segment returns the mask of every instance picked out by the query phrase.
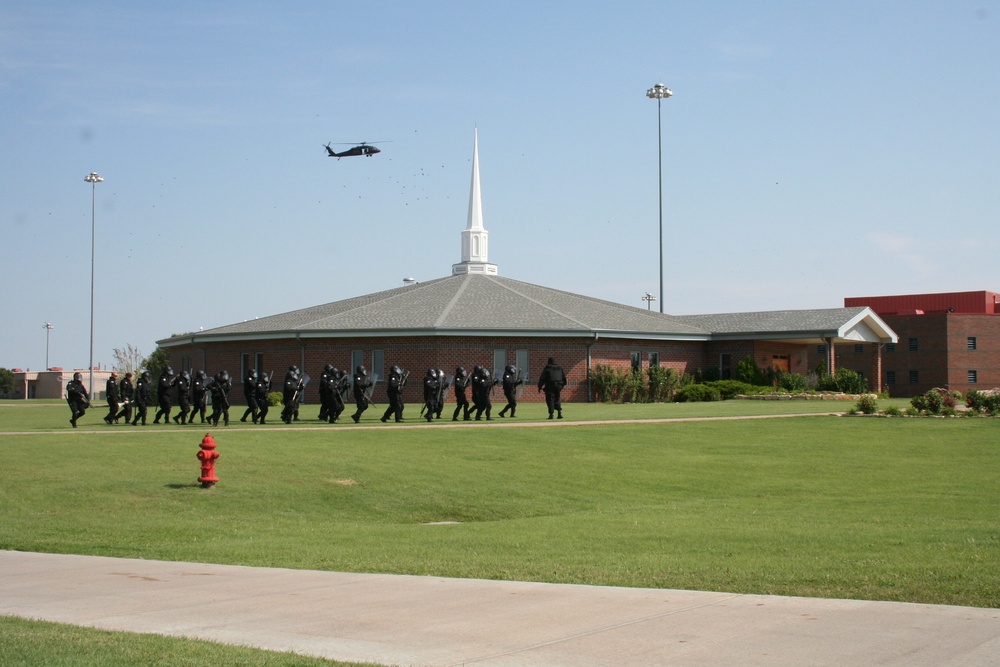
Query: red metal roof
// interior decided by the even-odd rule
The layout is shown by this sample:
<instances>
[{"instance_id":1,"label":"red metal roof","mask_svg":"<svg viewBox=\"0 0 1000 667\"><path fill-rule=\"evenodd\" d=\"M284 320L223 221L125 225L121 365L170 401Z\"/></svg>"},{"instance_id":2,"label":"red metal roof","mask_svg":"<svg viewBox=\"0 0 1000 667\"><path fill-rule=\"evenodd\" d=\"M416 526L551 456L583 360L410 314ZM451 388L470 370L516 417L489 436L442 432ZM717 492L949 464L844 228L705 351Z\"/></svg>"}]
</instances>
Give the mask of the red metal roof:
<instances>
[{"instance_id":1,"label":"red metal roof","mask_svg":"<svg viewBox=\"0 0 1000 667\"><path fill-rule=\"evenodd\" d=\"M844 307L867 306L880 315L893 314L914 314L913 310L928 313L936 313L949 312L969 314L1000 314L1000 293L988 291L973 291L930 294L899 295L870 297L849 297L844 299Z\"/></svg>"}]
</instances>

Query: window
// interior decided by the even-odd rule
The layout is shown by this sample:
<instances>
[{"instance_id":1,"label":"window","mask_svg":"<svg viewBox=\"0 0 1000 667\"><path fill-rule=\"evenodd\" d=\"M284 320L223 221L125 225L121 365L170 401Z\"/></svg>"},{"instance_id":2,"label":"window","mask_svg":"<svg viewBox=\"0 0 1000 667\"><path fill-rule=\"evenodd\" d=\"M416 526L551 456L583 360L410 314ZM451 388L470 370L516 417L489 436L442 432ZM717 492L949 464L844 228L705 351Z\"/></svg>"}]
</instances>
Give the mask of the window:
<instances>
[{"instance_id":1,"label":"window","mask_svg":"<svg viewBox=\"0 0 1000 667\"><path fill-rule=\"evenodd\" d=\"M516 365L521 372L521 377L526 380L530 376L529 361L529 350L525 349L517 349L515 352L515 361Z\"/></svg>"},{"instance_id":2,"label":"window","mask_svg":"<svg viewBox=\"0 0 1000 667\"><path fill-rule=\"evenodd\" d=\"M364 350L353 350L351 354L351 367L349 371L352 375L356 370L358 366L364 365Z\"/></svg>"},{"instance_id":3,"label":"window","mask_svg":"<svg viewBox=\"0 0 1000 667\"><path fill-rule=\"evenodd\" d=\"M896 381L896 376L895 371L886 371L886 385L894 385Z\"/></svg>"},{"instance_id":4,"label":"window","mask_svg":"<svg viewBox=\"0 0 1000 667\"><path fill-rule=\"evenodd\" d=\"M888 352L895 352L896 348L896 344L894 343L887 343L885 349Z\"/></svg>"},{"instance_id":5,"label":"window","mask_svg":"<svg viewBox=\"0 0 1000 667\"><path fill-rule=\"evenodd\" d=\"M968 384L977 384L977 370L968 370Z\"/></svg>"},{"instance_id":6,"label":"window","mask_svg":"<svg viewBox=\"0 0 1000 667\"><path fill-rule=\"evenodd\" d=\"M731 360L733 356L729 353L722 353L720 356L720 379L727 380L732 378L732 365Z\"/></svg>"},{"instance_id":7,"label":"window","mask_svg":"<svg viewBox=\"0 0 1000 667\"><path fill-rule=\"evenodd\" d=\"M914 352L918 351L918 339L914 337L908 339L908 347L909 351Z\"/></svg>"},{"instance_id":8,"label":"window","mask_svg":"<svg viewBox=\"0 0 1000 667\"><path fill-rule=\"evenodd\" d=\"M976 337L967 337L967 350L972 351L977 349L977 341Z\"/></svg>"},{"instance_id":9,"label":"window","mask_svg":"<svg viewBox=\"0 0 1000 667\"><path fill-rule=\"evenodd\" d=\"M854 352L857 353L862 353L864 350L864 345L862 344L855 344L854 347Z\"/></svg>"},{"instance_id":10,"label":"window","mask_svg":"<svg viewBox=\"0 0 1000 667\"><path fill-rule=\"evenodd\" d=\"M918 371L912 369L909 373L909 384L919 384L919 376Z\"/></svg>"},{"instance_id":11,"label":"window","mask_svg":"<svg viewBox=\"0 0 1000 667\"><path fill-rule=\"evenodd\" d=\"M631 368L634 373L641 370L641 352L631 352L630 355Z\"/></svg>"},{"instance_id":12,"label":"window","mask_svg":"<svg viewBox=\"0 0 1000 667\"><path fill-rule=\"evenodd\" d=\"M495 349L493 355L493 378L502 378L505 366L507 365L507 349Z\"/></svg>"},{"instance_id":13,"label":"window","mask_svg":"<svg viewBox=\"0 0 1000 667\"><path fill-rule=\"evenodd\" d=\"M825 354L827 350L826 345L817 345L816 351L821 354Z\"/></svg>"},{"instance_id":14,"label":"window","mask_svg":"<svg viewBox=\"0 0 1000 667\"><path fill-rule=\"evenodd\" d=\"M659 356L658 352L650 352L648 355L649 367L659 367Z\"/></svg>"},{"instance_id":15,"label":"window","mask_svg":"<svg viewBox=\"0 0 1000 667\"><path fill-rule=\"evenodd\" d=\"M384 350L372 350L372 366L369 370L371 375L377 375L380 380L386 377L385 370Z\"/></svg>"}]
</instances>

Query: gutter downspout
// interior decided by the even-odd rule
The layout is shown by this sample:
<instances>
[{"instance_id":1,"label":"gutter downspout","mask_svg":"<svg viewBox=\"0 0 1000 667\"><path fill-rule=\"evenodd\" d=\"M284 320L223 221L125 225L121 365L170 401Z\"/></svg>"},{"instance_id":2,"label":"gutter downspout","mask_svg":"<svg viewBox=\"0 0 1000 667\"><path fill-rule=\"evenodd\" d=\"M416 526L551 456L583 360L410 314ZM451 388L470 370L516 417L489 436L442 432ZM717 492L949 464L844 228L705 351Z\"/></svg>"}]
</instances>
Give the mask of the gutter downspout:
<instances>
[{"instance_id":1,"label":"gutter downspout","mask_svg":"<svg viewBox=\"0 0 1000 667\"><path fill-rule=\"evenodd\" d=\"M592 355L591 350L593 345L597 343L599 338L599 333L595 332L594 335L593 340L587 344L587 354L586 358L587 376L587 382L588 402L590 403L594 402L592 390L592 380L591 375Z\"/></svg>"}]
</instances>

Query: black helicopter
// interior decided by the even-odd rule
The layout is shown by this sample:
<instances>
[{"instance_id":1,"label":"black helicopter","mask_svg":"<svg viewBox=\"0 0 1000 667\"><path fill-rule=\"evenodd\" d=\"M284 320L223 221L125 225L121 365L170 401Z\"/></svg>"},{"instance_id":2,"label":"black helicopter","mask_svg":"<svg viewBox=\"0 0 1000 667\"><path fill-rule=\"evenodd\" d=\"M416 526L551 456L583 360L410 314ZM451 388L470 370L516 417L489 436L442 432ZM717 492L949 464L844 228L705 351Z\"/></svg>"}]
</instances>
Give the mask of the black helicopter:
<instances>
[{"instance_id":1,"label":"black helicopter","mask_svg":"<svg viewBox=\"0 0 1000 667\"><path fill-rule=\"evenodd\" d=\"M325 145L329 157L334 157L338 158L354 156L365 156L369 157L382 151L378 148L362 141L362 143L344 151L339 153L334 151L331 147L331 142Z\"/></svg>"}]
</instances>

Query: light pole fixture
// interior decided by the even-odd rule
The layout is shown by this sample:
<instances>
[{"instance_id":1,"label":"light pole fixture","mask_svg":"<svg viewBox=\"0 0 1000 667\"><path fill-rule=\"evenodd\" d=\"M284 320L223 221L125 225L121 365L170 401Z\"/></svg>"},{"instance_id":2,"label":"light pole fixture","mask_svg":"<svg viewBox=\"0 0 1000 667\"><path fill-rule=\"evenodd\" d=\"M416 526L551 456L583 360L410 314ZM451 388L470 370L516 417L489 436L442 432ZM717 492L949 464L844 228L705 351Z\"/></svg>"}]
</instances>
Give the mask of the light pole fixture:
<instances>
[{"instance_id":1,"label":"light pole fixture","mask_svg":"<svg viewBox=\"0 0 1000 667\"><path fill-rule=\"evenodd\" d=\"M92 234L91 275L91 295L90 318L90 343L89 366L89 386L88 390L92 398L94 389L93 384L94 328L95 272L96 225L96 184L104 180L97 172L92 172L85 177L84 181L92 184Z\"/></svg>"},{"instance_id":2,"label":"light pole fixture","mask_svg":"<svg viewBox=\"0 0 1000 667\"><path fill-rule=\"evenodd\" d=\"M664 312L663 242L663 200L662 157L662 133L661 110L661 101L672 96L672 91L660 82L646 92L648 98L657 100L658 118L658 145L659 167L659 270L660 292L660 313Z\"/></svg>"},{"instance_id":3,"label":"light pole fixture","mask_svg":"<svg viewBox=\"0 0 1000 667\"><path fill-rule=\"evenodd\" d=\"M49 322L45 322L42 328L46 329L46 353L45 370L48 370L50 368L49 363L49 341L50 333L54 326Z\"/></svg>"},{"instance_id":4,"label":"light pole fixture","mask_svg":"<svg viewBox=\"0 0 1000 667\"><path fill-rule=\"evenodd\" d=\"M657 297L648 292L646 292L642 299L642 300L647 302L647 310L651 309L651 302L657 300Z\"/></svg>"}]
</instances>

